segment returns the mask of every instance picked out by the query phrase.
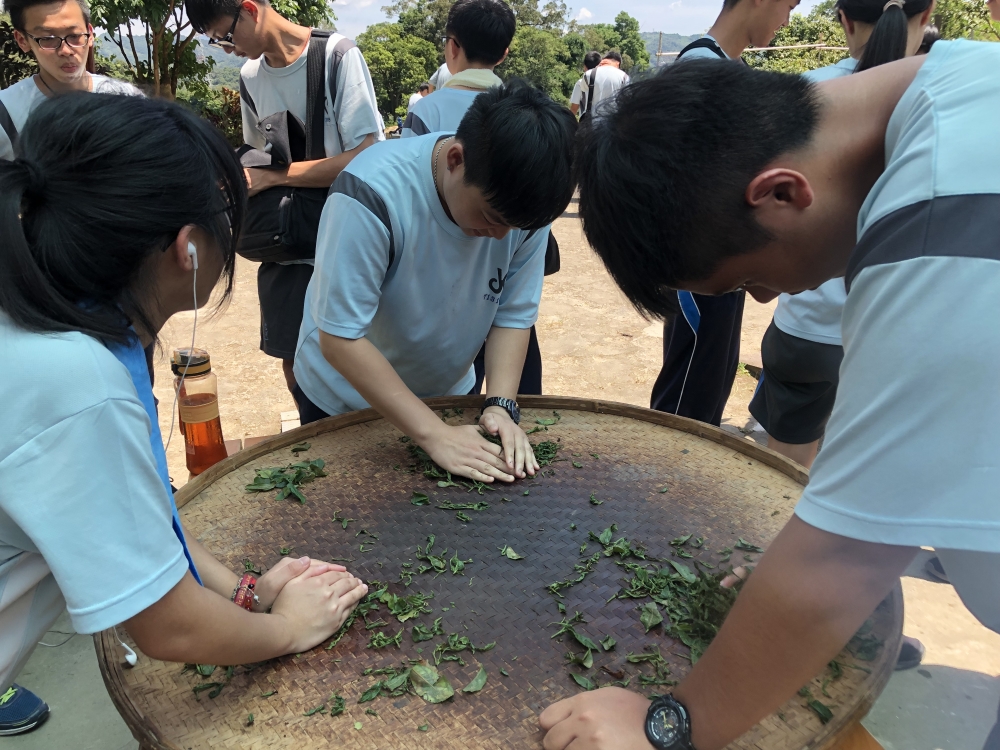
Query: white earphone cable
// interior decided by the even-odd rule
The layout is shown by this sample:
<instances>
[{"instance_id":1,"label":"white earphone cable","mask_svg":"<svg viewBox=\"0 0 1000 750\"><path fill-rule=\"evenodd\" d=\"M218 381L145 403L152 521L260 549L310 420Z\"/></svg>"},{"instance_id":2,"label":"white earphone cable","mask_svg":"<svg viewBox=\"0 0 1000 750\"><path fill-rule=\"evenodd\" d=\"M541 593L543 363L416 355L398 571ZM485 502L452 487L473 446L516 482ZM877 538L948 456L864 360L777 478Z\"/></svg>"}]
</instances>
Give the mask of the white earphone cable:
<instances>
[{"instance_id":1,"label":"white earphone cable","mask_svg":"<svg viewBox=\"0 0 1000 750\"><path fill-rule=\"evenodd\" d=\"M171 418L170 429L168 435L168 439L164 448L165 453L169 448L172 439L177 413L177 408L179 396L179 392L182 387L188 371L194 351L198 314L197 283L197 274L198 266L196 258L195 259L193 270L193 292L194 318L190 348L183 372L181 373L180 378L174 391L174 399L171 411Z\"/></svg>"}]
</instances>

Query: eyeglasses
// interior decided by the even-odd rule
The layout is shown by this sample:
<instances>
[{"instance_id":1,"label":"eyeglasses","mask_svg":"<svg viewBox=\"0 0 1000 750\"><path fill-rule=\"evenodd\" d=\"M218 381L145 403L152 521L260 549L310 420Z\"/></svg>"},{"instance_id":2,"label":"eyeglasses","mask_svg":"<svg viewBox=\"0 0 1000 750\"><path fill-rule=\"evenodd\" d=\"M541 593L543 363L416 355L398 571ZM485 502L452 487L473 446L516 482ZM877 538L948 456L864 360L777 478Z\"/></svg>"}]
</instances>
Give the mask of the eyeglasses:
<instances>
[{"instance_id":1,"label":"eyeglasses","mask_svg":"<svg viewBox=\"0 0 1000 750\"><path fill-rule=\"evenodd\" d=\"M235 16L232 24L227 34L218 40L210 38L208 42L209 45L228 51L235 49L235 45L233 41L233 35L237 26L240 16L240 11Z\"/></svg>"},{"instance_id":2,"label":"eyeglasses","mask_svg":"<svg viewBox=\"0 0 1000 750\"><path fill-rule=\"evenodd\" d=\"M54 36L36 37L25 32L25 36L35 41L42 50L55 51L60 49L64 42L71 48L78 49L87 46L91 33L70 34L64 37Z\"/></svg>"},{"instance_id":3,"label":"eyeglasses","mask_svg":"<svg viewBox=\"0 0 1000 750\"><path fill-rule=\"evenodd\" d=\"M461 46L456 38L447 34L446 36L441 37L441 42L443 47L446 47L449 40L454 41L455 45L460 48Z\"/></svg>"}]
</instances>

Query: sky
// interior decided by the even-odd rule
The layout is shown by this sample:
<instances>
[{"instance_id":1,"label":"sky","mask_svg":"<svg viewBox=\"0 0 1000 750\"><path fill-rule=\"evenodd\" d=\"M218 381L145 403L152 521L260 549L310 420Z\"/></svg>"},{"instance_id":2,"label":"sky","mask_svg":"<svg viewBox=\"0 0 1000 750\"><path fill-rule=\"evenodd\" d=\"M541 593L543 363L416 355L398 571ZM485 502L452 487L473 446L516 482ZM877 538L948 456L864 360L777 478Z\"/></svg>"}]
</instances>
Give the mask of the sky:
<instances>
[{"instance_id":1,"label":"sky","mask_svg":"<svg viewBox=\"0 0 1000 750\"><path fill-rule=\"evenodd\" d=\"M703 33L711 25L722 6L721 0L633 0L623 3L619 0L578 0L571 5L570 17L584 23L610 23L622 9L638 19L641 31L660 31L685 35ZM369 25L386 20L381 8L388 3L384 0L334 0L334 9L338 18L337 29L348 37L354 38ZM799 10L805 12L815 4L817 0L803 0Z\"/></svg>"}]
</instances>

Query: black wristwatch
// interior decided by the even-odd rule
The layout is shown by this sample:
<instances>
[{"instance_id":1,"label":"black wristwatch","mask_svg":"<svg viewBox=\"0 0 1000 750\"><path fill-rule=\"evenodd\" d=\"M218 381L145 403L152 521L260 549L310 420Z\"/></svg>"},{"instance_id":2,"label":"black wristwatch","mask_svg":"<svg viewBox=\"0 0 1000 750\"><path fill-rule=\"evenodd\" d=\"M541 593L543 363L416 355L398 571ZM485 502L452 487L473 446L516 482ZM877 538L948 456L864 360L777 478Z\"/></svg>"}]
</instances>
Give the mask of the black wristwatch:
<instances>
[{"instance_id":1,"label":"black wristwatch","mask_svg":"<svg viewBox=\"0 0 1000 750\"><path fill-rule=\"evenodd\" d=\"M492 397L486 399L483 406L483 412L487 408L493 406L498 406L506 410L514 423L519 425L520 416L519 406L515 400L502 397Z\"/></svg>"},{"instance_id":2,"label":"black wristwatch","mask_svg":"<svg viewBox=\"0 0 1000 750\"><path fill-rule=\"evenodd\" d=\"M689 715L684 706L670 695L665 695L654 699L648 709L645 726L646 737L656 750L694 750L691 740L691 729Z\"/></svg>"}]
</instances>

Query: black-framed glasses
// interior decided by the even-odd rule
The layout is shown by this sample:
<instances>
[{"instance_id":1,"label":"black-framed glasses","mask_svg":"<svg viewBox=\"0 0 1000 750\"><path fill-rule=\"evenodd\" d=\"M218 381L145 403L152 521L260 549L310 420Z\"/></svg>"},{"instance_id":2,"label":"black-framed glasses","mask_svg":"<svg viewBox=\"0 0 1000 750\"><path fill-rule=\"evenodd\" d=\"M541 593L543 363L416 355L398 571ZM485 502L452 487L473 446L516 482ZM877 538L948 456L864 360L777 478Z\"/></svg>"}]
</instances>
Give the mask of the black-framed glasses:
<instances>
[{"instance_id":1,"label":"black-framed glasses","mask_svg":"<svg viewBox=\"0 0 1000 750\"><path fill-rule=\"evenodd\" d=\"M457 39L453 36L449 35L441 36L442 47L446 47L449 40L454 41L457 47L461 47Z\"/></svg>"},{"instance_id":2,"label":"black-framed glasses","mask_svg":"<svg viewBox=\"0 0 1000 750\"><path fill-rule=\"evenodd\" d=\"M228 51L234 49L235 45L233 41L233 36L240 17L240 12L238 11L235 16L232 24L227 34L220 39L209 38L208 45L216 47Z\"/></svg>"},{"instance_id":3,"label":"black-framed glasses","mask_svg":"<svg viewBox=\"0 0 1000 750\"><path fill-rule=\"evenodd\" d=\"M25 32L25 36L33 40L42 50L55 51L60 49L64 43L71 48L78 49L87 46L88 42L91 37L91 33L85 33L71 34L63 37L54 35L41 37L36 37Z\"/></svg>"}]
</instances>

